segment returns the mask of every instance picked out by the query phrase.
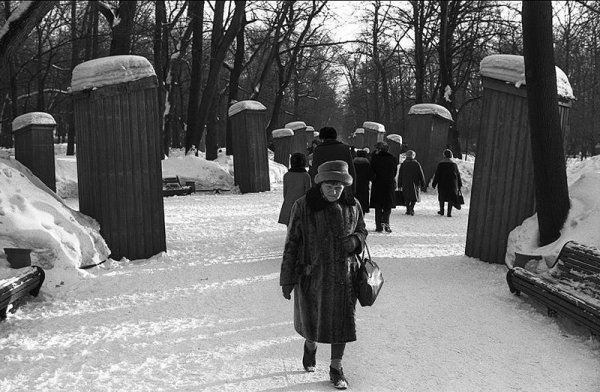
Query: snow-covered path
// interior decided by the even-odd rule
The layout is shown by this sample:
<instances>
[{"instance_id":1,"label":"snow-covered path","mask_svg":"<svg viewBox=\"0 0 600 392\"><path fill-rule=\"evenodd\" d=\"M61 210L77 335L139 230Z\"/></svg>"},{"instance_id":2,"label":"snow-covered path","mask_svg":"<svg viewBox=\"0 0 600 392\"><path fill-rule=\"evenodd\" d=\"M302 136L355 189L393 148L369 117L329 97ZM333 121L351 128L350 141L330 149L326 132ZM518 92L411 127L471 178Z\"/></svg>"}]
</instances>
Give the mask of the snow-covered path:
<instances>
[{"instance_id":1,"label":"snow-covered path","mask_svg":"<svg viewBox=\"0 0 600 392\"><path fill-rule=\"evenodd\" d=\"M319 345L316 373L304 373L301 362L303 340L293 331L292 303L282 298L278 284L279 265L286 229L276 222L281 200L281 189L259 194L197 195L165 199L168 256L89 269L91 275L64 280L50 270L40 297L30 301L0 325L0 391L334 391L328 380L329 346ZM600 388L600 347L586 331L563 319L548 319L543 308L528 300L510 295L505 280L506 268L502 265L492 265L463 256L468 210L457 211L452 219L438 216L435 195L425 195L413 217L404 215L404 208L393 211L391 219L392 235L371 233L368 238L372 254L382 267L386 281L377 303L371 308L358 308L358 341L347 345L344 366L352 391L568 391L597 392ZM366 217L368 230L374 229L373 212Z\"/></svg>"}]
</instances>

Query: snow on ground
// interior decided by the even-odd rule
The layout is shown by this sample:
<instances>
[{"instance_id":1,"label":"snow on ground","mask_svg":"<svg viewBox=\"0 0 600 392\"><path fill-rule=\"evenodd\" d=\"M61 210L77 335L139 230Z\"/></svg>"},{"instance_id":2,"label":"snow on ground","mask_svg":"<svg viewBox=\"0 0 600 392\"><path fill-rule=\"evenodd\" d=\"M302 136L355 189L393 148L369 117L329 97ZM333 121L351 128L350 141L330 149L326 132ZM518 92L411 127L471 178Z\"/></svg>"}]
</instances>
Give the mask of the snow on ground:
<instances>
[{"instance_id":1,"label":"snow on ground","mask_svg":"<svg viewBox=\"0 0 600 392\"><path fill-rule=\"evenodd\" d=\"M334 390L328 380L329 346L319 344L316 373L304 373L301 363L303 341L292 328L293 303L282 298L277 281L286 228L276 222L282 200L281 184L274 180L271 192L239 195L233 191L221 194L199 193L187 196L165 198L165 216L168 252L147 260L111 261L89 270L50 269L39 297L30 299L0 324L0 354L4 360L0 372L0 391L327 391ZM373 258L381 265L386 281L376 305L370 308L357 308L358 340L347 347L343 365L352 391L568 391L597 392L600 388L600 346L587 330L562 317L547 318L545 308L525 296L517 297L510 294L505 279L506 267L463 256L469 204L449 218L437 215L437 196L430 191L416 207L416 216L404 216L404 207L394 210L391 217L392 234L370 234L368 240ZM373 213L366 215L367 230L375 229ZM68 199L67 204L76 209L77 199ZM583 174L578 177L592 179L593 173Z\"/></svg>"}]
</instances>

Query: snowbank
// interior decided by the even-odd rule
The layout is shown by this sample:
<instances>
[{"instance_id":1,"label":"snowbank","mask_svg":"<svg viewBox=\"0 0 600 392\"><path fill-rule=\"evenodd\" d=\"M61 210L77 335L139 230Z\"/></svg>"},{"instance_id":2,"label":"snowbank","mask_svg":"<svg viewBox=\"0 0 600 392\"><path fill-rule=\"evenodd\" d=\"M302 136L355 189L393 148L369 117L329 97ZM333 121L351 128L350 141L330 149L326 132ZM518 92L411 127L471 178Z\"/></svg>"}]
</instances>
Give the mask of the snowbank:
<instances>
[{"instance_id":1,"label":"snowbank","mask_svg":"<svg viewBox=\"0 0 600 392\"><path fill-rule=\"evenodd\" d=\"M480 63L480 74L483 76L504 81L510 83L514 83L517 88L526 84L524 60L524 56L503 54L498 54L485 57ZM575 99L572 88L565 73L560 68L556 67L557 89L558 95L571 100Z\"/></svg>"},{"instance_id":2,"label":"snowbank","mask_svg":"<svg viewBox=\"0 0 600 392\"><path fill-rule=\"evenodd\" d=\"M120 55L95 59L77 65L73 70L71 85L71 91L73 92L96 88L109 85L114 85L138 80L146 77L155 76L154 69L148 60L142 56L126 55Z\"/></svg>"},{"instance_id":3,"label":"snowbank","mask_svg":"<svg viewBox=\"0 0 600 392\"><path fill-rule=\"evenodd\" d=\"M592 246L600 248L600 197L600 156L595 156L584 161L569 160L567 168L567 181L569 185L569 192L571 207L559 239L552 243L542 247L538 246L539 233L538 228L537 213L528 218L519 226L509 233L505 262L508 267L513 265L515 257L515 252L530 254L541 255L542 259L538 261L530 261L525 268L541 273L552 267L563 245L568 241L573 240Z\"/></svg>"},{"instance_id":4,"label":"snowbank","mask_svg":"<svg viewBox=\"0 0 600 392\"><path fill-rule=\"evenodd\" d=\"M32 256L33 263L47 269L58 267L66 270L99 263L107 259L110 252L104 240L100 235L98 223L91 218L67 207L62 200L25 167L13 158L0 157L0 249L7 247L29 248L34 249ZM0 278L9 273L9 265L4 257L0 261Z\"/></svg>"}]
</instances>

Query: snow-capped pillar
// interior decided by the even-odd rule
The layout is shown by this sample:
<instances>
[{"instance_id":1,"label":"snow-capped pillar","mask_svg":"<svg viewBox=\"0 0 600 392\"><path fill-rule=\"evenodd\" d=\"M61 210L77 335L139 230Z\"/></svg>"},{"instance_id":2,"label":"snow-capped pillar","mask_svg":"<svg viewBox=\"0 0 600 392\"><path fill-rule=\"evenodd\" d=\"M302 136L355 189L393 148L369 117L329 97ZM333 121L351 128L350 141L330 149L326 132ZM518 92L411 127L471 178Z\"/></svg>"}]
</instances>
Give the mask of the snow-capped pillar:
<instances>
[{"instance_id":1,"label":"snow-capped pillar","mask_svg":"<svg viewBox=\"0 0 600 392\"><path fill-rule=\"evenodd\" d=\"M307 148L307 149L304 154L308 154L308 149L311 145L314 139L315 130L313 126L307 125L305 131L305 144Z\"/></svg>"},{"instance_id":2,"label":"snow-capped pillar","mask_svg":"<svg viewBox=\"0 0 600 392\"><path fill-rule=\"evenodd\" d=\"M372 151L374 151L376 143L379 142L384 141L385 129L384 125L374 122L367 121L363 123L362 127L364 130L364 147L368 148Z\"/></svg>"},{"instance_id":3,"label":"snow-capped pillar","mask_svg":"<svg viewBox=\"0 0 600 392\"><path fill-rule=\"evenodd\" d=\"M244 100L231 105L228 112L232 128L232 140L234 155L234 178L242 193L269 191L270 187L267 147L267 139L265 131L267 123L267 108L258 101Z\"/></svg>"},{"instance_id":4,"label":"snow-capped pillar","mask_svg":"<svg viewBox=\"0 0 600 392\"><path fill-rule=\"evenodd\" d=\"M416 158L422 167L427 183L429 183L433 176L438 162L443 156L443 152L447 145L449 129L453 120L451 114L447 109L440 105L427 103L413 105L409 110L408 123L406 134L404 140L407 145L407 148L416 152Z\"/></svg>"},{"instance_id":5,"label":"snow-capped pillar","mask_svg":"<svg viewBox=\"0 0 600 392\"><path fill-rule=\"evenodd\" d=\"M389 147L389 153L392 154L398 161L402 150L402 144L403 140L401 135L397 134L389 134L386 138L386 142L388 143Z\"/></svg>"},{"instance_id":6,"label":"snow-capped pillar","mask_svg":"<svg viewBox=\"0 0 600 392\"><path fill-rule=\"evenodd\" d=\"M489 262L504 264L509 233L526 219L535 213L533 167L528 116L527 90L525 84L524 61L523 56L509 55L493 55L482 59L480 66L480 72L484 89L479 137L477 143L477 150L473 176L465 254ZM570 103L574 97L566 75L556 67L559 111L564 132Z\"/></svg>"},{"instance_id":7,"label":"snow-capped pillar","mask_svg":"<svg viewBox=\"0 0 600 392\"><path fill-rule=\"evenodd\" d=\"M54 119L50 114L42 112L32 112L21 115L13 120L12 127L15 143L15 159L30 169L32 173L38 177L47 187L56 192L55 162L53 133L56 127L56 123Z\"/></svg>"},{"instance_id":8,"label":"snow-capped pillar","mask_svg":"<svg viewBox=\"0 0 600 392\"><path fill-rule=\"evenodd\" d=\"M304 122L300 121L296 121L285 124L285 128L291 129L294 133L292 141L292 146L291 153L295 153L298 152L302 153L307 154L307 131L306 133L307 126Z\"/></svg>"},{"instance_id":9,"label":"snow-capped pillar","mask_svg":"<svg viewBox=\"0 0 600 392\"><path fill-rule=\"evenodd\" d=\"M111 250L111 258L118 260L124 257L131 259L147 258L166 250L161 161L162 155L160 123L157 94L157 79L152 65L144 57L125 55L101 58L82 63L73 70L71 89L74 113L74 122L77 132L77 162L79 203L81 212L94 218L100 223L102 235Z\"/></svg>"},{"instance_id":10,"label":"snow-capped pillar","mask_svg":"<svg viewBox=\"0 0 600 392\"><path fill-rule=\"evenodd\" d=\"M283 128L272 131L272 140L275 148L274 155L274 161L279 163L289 168L290 164L290 157L292 144L292 140L294 136L293 130L287 128Z\"/></svg>"},{"instance_id":11,"label":"snow-capped pillar","mask_svg":"<svg viewBox=\"0 0 600 392\"><path fill-rule=\"evenodd\" d=\"M353 134L352 138L353 140L353 146L357 149L361 149L365 147L366 147L365 142L365 132L364 128L357 128Z\"/></svg>"}]
</instances>

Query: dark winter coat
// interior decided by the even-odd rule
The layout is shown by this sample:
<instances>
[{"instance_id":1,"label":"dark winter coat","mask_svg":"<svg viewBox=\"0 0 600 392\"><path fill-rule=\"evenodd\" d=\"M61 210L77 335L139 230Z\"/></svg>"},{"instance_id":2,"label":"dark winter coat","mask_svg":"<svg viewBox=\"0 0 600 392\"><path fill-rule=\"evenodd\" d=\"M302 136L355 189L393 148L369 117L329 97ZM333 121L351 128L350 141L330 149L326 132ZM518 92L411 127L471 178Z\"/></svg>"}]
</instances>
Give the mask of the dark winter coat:
<instances>
[{"instance_id":1,"label":"dark winter coat","mask_svg":"<svg viewBox=\"0 0 600 392\"><path fill-rule=\"evenodd\" d=\"M348 170L353 179L352 192L355 193L356 191L355 185L356 181L355 168L353 162L353 156L350 147L346 144L334 139L325 139L320 145L316 146L313 153L312 162L309 172L313 181L317 173L318 166L325 162L335 160L340 160L345 161L348 165Z\"/></svg>"},{"instance_id":2,"label":"dark winter coat","mask_svg":"<svg viewBox=\"0 0 600 392\"><path fill-rule=\"evenodd\" d=\"M305 171L297 172L289 171L283 175L283 194L284 200L279 215L278 222L287 225L289 221L289 218L292 206L295 201L306 193L311 187L311 179L309 174Z\"/></svg>"},{"instance_id":3,"label":"dark winter coat","mask_svg":"<svg viewBox=\"0 0 600 392\"><path fill-rule=\"evenodd\" d=\"M425 187L426 181L421 167L417 160L406 158L400 166L398 178L398 187L402 189L403 196L405 201L413 201L420 202L420 194L421 188Z\"/></svg>"},{"instance_id":4,"label":"dark winter coat","mask_svg":"<svg viewBox=\"0 0 600 392\"><path fill-rule=\"evenodd\" d=\"M456 202L459 190L462 186L462 182L459 170L457 164L450 159L446 158L438 163L432 182L432 188L438 187L438 200L442 202Z\"/></svg>"},{"instance_id":5,"label":"dark winter coat","mask_svg":"<svg viewBox=\"0 0 600 392\"><path fill-rule=\"evenodd\" d=\"M346 254L342 248L342 238L354 234L361 243L355 253L361 253L367 233L360 204L345 191L337 202L329 202L323 198L319 186L315 186L308 191L306 195L297 200L292 209L286 240L281 268L280 281L281 286L294 284L294 325L297 332L306 339L324 343L342 343L356 340L355 315L356 299L352 282L357 267L354 254Z\"/></svg>"},{"instance_id":6,"label":"dark winter coat","mask_svg":"<svg viewBox=\"0 0 600 392\"><path fill-rule=\"evenodd\" d=\"M356 192L355 196L360 203L364 214L369 213L369 195L370 183L373 178L373 174L370 161L365 157L356 157L353 161L355 167L356 177L355 179L356 183Z\"/></svg>"},{"instance_id":7,"label":"dark winter coat","mask_svg":"<svg viewBox=\"0 0 600 392\"><path fill-rule=\"evenodd\" d=\"M389 153L381 151L373 155L371 159L371 166L374 173L374 180L372 181L370 205L375 208L382 208L386 209L395 207L395 201L394 192L396 188L396 182L395 178L398 170L398 163L395 157Z\"/></svg>"}]
</instances>

